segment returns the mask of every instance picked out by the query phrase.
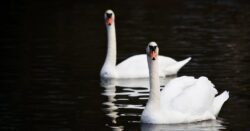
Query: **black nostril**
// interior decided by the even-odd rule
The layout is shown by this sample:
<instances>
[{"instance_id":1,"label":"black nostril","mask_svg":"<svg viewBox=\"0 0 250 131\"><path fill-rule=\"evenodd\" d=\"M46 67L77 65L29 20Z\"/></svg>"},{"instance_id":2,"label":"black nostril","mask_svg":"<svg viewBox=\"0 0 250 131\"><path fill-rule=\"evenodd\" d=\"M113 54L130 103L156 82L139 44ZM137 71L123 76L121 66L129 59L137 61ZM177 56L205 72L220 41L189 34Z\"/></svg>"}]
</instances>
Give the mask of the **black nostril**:
<instances>
[{"instance_id":1,"label":"black nostril","mask_svg":"<svg viewBox=\"0 0 250 131\"><path fill-rule=\"evenodd\" d=\"M106 13L107 18L111 18L112 17L112 13Z\"/></svg>"}]
</instances>

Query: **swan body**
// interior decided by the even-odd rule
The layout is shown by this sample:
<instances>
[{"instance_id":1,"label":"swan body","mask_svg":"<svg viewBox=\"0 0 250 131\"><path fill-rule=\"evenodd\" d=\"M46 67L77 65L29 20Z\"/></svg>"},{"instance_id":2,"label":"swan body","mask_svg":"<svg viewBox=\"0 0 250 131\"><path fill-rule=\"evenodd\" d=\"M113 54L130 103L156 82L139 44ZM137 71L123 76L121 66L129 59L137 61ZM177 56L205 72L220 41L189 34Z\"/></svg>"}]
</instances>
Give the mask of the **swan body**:
<instances>
[{"instance_id":1,"label":"swan body","mask_svg":"<svg viewBox=\"0 0 250 131\"><path fill-rule=\"evenodd\" d=\"M116 71L120 74L118 74L120 78L127 78L125 77L134 78L138 78L149 77L149 75L146 58L147 56L144 54L140 54L142 55L137 55L130 57L122 62L116 66ZM182 61L178 62L171 58L163 56L159 56L159 71L161 71L161 74L160 72L159 77L164 77L168 75L173 75L177 73L181 67L183 67L186 63L190 61L191 58L188 58Z\"/></svg>"},{"instance_id":2,"label":"swan body","mask_svg":"<svg viewBox=\"0 0 250 131\"><path fill-rule=\"evenodd\" d=\"M104 15L107 31L107 38L108 42L107 49L107 53L105 61L100 73L101 78L145 78L149 77L146 56L145 54L137 55L128 58L120 63L120 64L116 65L116 43L115 22L115 16L113 11L109 10L107 10ZM165 77L165 76L177 74L178 71L187 63L192 59L188 58L184 60L178 62L172 58L163 56L159 56L159 63L160 77Z\"/></svg>"},{"instance_id":3,"label":"swan body","mask_svg":"<svg viewBox=\"0 0 250 131\"><path fill-rule=\"evenodd\" d=\"M179 123L187 123L194 122L211 119L215 119L221 109L221 108L224 103L229 97L228 91L224 91L221 95L215 96L218 93L214 86L208 78L203 76L197 79L193 77L189 76L184 76L173 79L166 85L164 89L160 92L158 72L158 59L152 60L150 53L148 53L148 62L150 77L150 94L148 102L142 114L141 119L142 123L164 124ZM158 48L156 44L151 42L148 46L156 45L156 53L158 53ZM147 52L152 52L150 49L147 49Z\"/></svg>"}]
</instances>

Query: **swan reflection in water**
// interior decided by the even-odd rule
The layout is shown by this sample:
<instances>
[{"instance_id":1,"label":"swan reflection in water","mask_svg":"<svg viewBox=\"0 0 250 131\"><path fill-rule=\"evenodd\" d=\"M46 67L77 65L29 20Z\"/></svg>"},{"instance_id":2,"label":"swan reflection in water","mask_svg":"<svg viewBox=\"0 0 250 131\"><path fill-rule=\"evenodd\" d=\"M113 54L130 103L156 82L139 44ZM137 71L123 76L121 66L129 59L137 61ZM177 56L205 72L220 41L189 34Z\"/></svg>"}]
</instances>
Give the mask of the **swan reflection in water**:
<instances>
[{"instance_id":1,"label":"swan reflection in water","mask_svg":"<svg viewBox=\"0 0 250 131\"><path fill-rule=\"evenodd\" d=\"M110 86L114 87L116 86L123 87L131 87L129 88L137 87L135 88L140 87L150 88L149 87L149 78L133 78L135 79L129 78L131 79L101 79L101 86L105 88L108 87L112 87ZM170 80L177 77L176 75L171 75L173 76L163 77L165 78L160 78L160 82L161 86L165 86L169 81Z\"/></svg>"},{"instance_id":2,"label":"swan reflection in water","mask_svg":"<svg viewBox=\"0 0 250 131\"><path fill-rule=\"evenodd\" d=\"M140 114L135 114L131 113L127 114L123 112L118 113L118 109L124 109L141 110L140 113L144 108L144 107L142 103L138 104L119 104L119 102L122 103L126 102L129 103L129 98L134 97L138 97L140 101L141 100L148 99L149 87L149 83L148 78L141 78L139 79L101 79L101 86L105 88L104 89L102 93L102 95L107 97L107 101L106 101L102 103L105 107L103 109L107 116L111 118L112 125L113 124L117 124L117 118L123 116L140 116ZM176 77L177 76L169 76L171 77L161 78L161 83L162 87L170 80ZM122 130L123 126L109 126L114 130ZM123 97L121 98L118 97Z\"/></svg>"},{"instance_id":3,"label":"swan reflection in water","mask_svg":"<svg viewBox=\"0 0 250 131\"><path fill-rule=\"evenodd\" d=\"M196 122L192 123L176 124L143 124L142 122L141 127L141 131L217 131L221 130L226 129L222 124L222 120L208 120L206 121Z\"/></svg>"}]
</instances>

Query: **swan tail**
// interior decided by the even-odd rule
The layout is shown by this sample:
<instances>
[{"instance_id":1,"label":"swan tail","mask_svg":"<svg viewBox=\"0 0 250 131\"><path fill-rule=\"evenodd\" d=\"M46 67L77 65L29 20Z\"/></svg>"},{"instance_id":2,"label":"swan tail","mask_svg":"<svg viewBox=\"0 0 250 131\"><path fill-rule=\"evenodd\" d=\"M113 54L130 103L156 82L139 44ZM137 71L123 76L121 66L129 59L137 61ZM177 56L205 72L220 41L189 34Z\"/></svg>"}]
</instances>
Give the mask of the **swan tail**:
<instances>
[{"instance_id":1,"label":"swan tail","mask_svg":"<svg viewBox=\"0 0 250 131\"><path fill-rule=\"evenodd\" d=\"M165 71L167 72L164 74L172 75L177 74L179 70L191 60L191 57L189 57L184 60L180 61L175 64L171 65L168 67L167 67Z\"/></svg>"},{"instance_id":2,"label":"swan tail","mask_svg":"<svg viewBox=\"0 0 250 131\"><path fill-rule=\"evenodd\" d=\"M220 111L222 106L223 106L224 102L228 100L229 96L229 92L228 91L224 91L223 93L215 97L213 104L213 112L216 117L218 115Z\"/></svg>"}]
</instances>

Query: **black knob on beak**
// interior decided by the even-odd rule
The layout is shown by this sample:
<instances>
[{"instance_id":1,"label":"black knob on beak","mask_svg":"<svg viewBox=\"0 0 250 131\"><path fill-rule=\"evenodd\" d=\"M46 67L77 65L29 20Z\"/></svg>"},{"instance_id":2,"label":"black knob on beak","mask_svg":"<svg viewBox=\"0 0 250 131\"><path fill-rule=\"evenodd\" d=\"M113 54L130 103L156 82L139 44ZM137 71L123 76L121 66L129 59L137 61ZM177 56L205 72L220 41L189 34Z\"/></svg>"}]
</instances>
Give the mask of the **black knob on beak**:
<instances>
[{"instance_id":1,"label":"black knob on beak","mask_svg":"<svg viewBox=\"0 0 250 131\"><path fill-rule=\"evenodd\" d=\"M149 46L149 48L151 51L155 51L157 46Z\"/></svg>"},{"instance_id":2,"label":"black knob on beak","mask_svg":"<svg viewBox=\"0 0 250 131\"><path fill-rule=\"evenodd\" d=\"M112 17L112 13L106 13L107 18L111 18Z\"/></svg>"}]
</instances>

